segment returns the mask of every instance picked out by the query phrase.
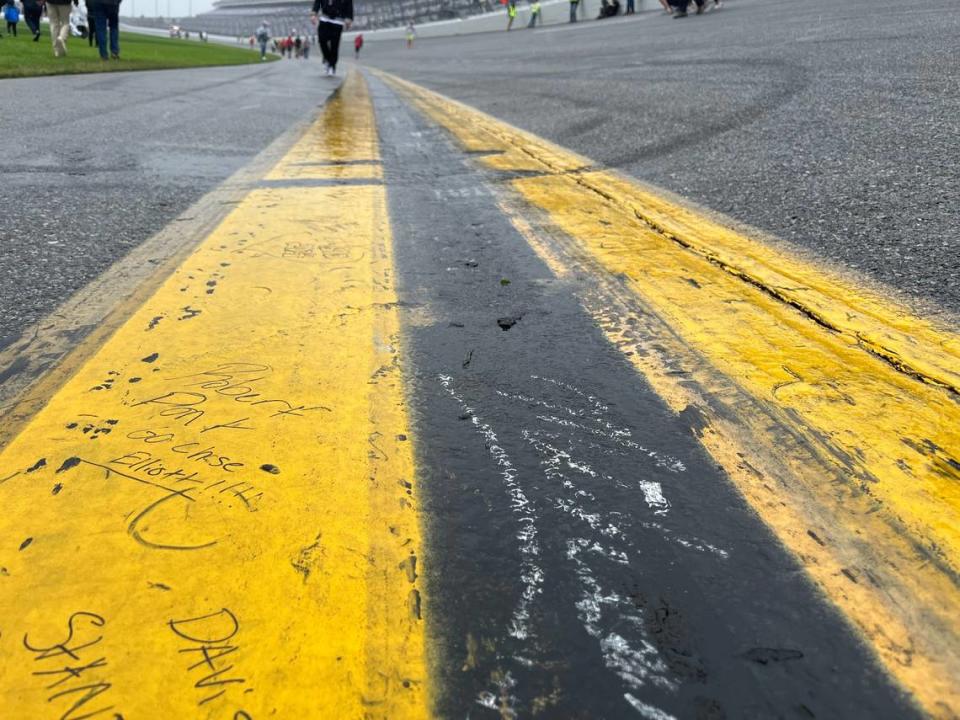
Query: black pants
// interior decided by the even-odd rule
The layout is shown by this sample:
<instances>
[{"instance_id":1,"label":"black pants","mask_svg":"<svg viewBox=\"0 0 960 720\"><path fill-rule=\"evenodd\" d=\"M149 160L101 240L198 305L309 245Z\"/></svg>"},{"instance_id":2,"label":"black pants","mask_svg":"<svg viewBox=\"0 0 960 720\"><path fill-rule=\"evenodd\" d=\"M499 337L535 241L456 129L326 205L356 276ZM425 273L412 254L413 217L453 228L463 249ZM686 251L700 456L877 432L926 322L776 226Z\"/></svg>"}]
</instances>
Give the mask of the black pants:
<instances>
[{"instance_id":1,"label":"black pants","mask_svg":"<svg viewBox=\"0 0 960 720\"><path fill-rule=\"evenodd\" d=\"M96 43L95 12L93 4L86 4L87 18L87 32L88 46L93 47Z\"/></svg>"},{"instance_id":2,"label":"black pants","mask_svg":"<svg viewBox=\"0 0 960 720\"><path fill-rule=\"evenodd\" d=\"M8 21L7 24L7 33L17 37L17 23Z\"/></svg>"},{"instance_id":3,"label":"black pants","mask_svg":"<svg viewBox=\"0 0 960 720\"><path fill-rule=\"evenodd\" d=\"M671 0L671 5L677 10L684 13L688 10L689 0ZM703 6L705 4L705 0L694 0L694 1L698 8Z\"/></svg>"},{"instance_id":4,"label":"black pants","mask_svg":"<svg viewBox=\"0 0 960 720\"><path fill-rule=\"evenodd\" d=\"M338 61L339 48L343 26L335 23L320 21L318 24L318 43L324 60L331 68L335 69Z\"/></svg>"},{"instance_id":5,"label":"black pants","mask_svg":"<svg viewBox=\"0 0 960 720\"><path fill-rule=\"evenodd\" d=\"M30 29L31 33L36 34L40 33L42 10L39 5L34 5L33 7L24 9L24 16L26 24Z\"/></svg>"}]
</instances>

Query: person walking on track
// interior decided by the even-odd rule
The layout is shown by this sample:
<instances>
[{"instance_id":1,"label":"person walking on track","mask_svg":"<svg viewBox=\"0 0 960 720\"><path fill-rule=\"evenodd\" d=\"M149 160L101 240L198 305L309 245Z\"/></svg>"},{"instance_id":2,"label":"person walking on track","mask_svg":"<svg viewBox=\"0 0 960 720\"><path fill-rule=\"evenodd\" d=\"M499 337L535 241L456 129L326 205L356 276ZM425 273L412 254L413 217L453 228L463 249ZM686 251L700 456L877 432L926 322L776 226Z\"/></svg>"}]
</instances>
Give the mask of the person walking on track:
<instances>
[{"instance_id":1,"label":"person walking on track","mask_svg":"<svg viewBox=\"0 0 960 720\"><path fill-rule=\"evenodd\" d=\"M353 5L352 0L314 0L312 10L312 22L317 26L318 42L324 61L327 65L326 76L335 76L339 52L339 47L342 33L345 28L349 28L353 20Z\"/></svg>"},{"instance_id":2,"label":"person walking on track","mask_svg":"<svg viewBox=\"0 0 960 720\"><path fill-rule=\"evenodd\" d=\"M359 61L359 55L364 43L364 39L362 33L356 35L354 42L355 54L355 59Z\"/></svg>"},{"instance_id":3,"label":"person walking on track","mask_svg":"<svg viewBox=\"0 0 960 720\"><path fill-rule=\"evenodd\" d=\"M84 0L85 13L86 33L88 41L88 47L93 47L96 43L95 16L94 0Z\"/></svg>"},{"instance_id":4,"label":"person walking on track","mask_svg":"<svg viewBox=\"0 0 960 720\"><path fill-rule=\"evenodd\" d=\"M515 20L516 19L517 11L515 0L510 0L507 6L508 22L506 30L510 31Z\"/></svg>"},{"instance_id":5,"label":"person walking on track","mask_svg":"<svg viewBox=\"0 0 960 720\"><path fill-rule=\"evenodd\" d=\"M541 5L540 0L533 0L530 5L530 19L528 24L528 28L535 28L537 21L539 18L541 10Z\"/></svg>"},{"instance_id":6,"label":"person walking on track","mask_svg":"<svg viewBox=\"0 0 960 720\"><path fill-rule=\"evenodd\" d=\"M7 0L7 3L4 9L4 17L6 21L6 26L7 34L12 34L15 38L17 35L17 29L20 18L20 12L15 3L14 0Z\"/></svg>"},{"instance_id":7,"label":"person walking on track","mask_svg":"<svg viewBox=\"0 0 960 720\"><path fill-rule=\"evenodd\" d=\"M23 11L25 21L33 36L34 42L39 41L41 34L41 27L42 7L38 0L23 0Z\"/></svg>"},{"instance_id":8,"label":"person walking on track","mask_svg":"<svg viewBox=\"0 0 960 720\"><path fill-rule=\"evenodd\" d=\"M46 5L54 53L55 57L64 57L67 53L67 42L70 32L71 0L46 0Z\"/></svg>"},{"instance_id":9,"label":"person walking on track","mask_svg":"<svg viewBox=\"0 0 960 720\"><path fill-rule=\"evenodd\" d=\"M579 3L579 0L570 0L569 4L570 6L570 10L569 23L577 23L577 11Z\"/></svg>"},{"instance_id":10,"label":"person walking on track","mask_svg":"<svg viewBox=\"0 0 960 720\"><path fill-rule=\"evenodd\" d=\"M256 31L255 35L260 47L260 55L261 61L265 61L267 54L267 46L270 39L270 34L269 23L266 21L262 21Z\"/></svg>"},{"instance_id":11,"label":"person walking on track","mask_svg":"<svg viewBox=\"0 0 960 720\"><path fill-rule=\"evenodd\" d=\"M119 37L119 7L121 0L95 0L93 6L94 14L93 21L96 32L96 36L99 53L101 60L107 60L111 58L115 60L120 60Z\"/></svg>"},{"instance_id":12,"label":"person walking on track","mask_svg":"<svg viewBox=\"0 0 960 720\"><path fill-rule=\"evenodd\" d=\"M674 9L673 15L674 19L681 19L687 17L687 11L691 0L671 0ZM696 6L696 14L701 14L704 12L706 5L706 0L692 0Z\"/></svg>"}]
</instances>

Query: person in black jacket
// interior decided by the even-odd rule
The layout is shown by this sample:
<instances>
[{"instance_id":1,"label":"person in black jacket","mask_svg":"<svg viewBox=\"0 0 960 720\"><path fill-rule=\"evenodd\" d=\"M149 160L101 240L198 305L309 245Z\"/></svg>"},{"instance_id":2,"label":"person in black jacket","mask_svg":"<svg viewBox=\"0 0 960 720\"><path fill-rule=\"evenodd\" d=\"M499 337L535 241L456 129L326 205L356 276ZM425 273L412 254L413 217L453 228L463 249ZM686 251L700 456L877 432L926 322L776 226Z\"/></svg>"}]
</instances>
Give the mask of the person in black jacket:
<instances>
[{"instance_id":1,"label":"person in black jacket","mask_svg":"<svg viewBox=\"0 0 960 720\"><path fill-rule=\"evenodd\" d=\"M351 26L353 18L353 5L352 0L314 0L312 11L312 22L317 25L318 35L318 42L324 61L327 66L326 74L330 76L335 75L338 58L341 35L344 29Z\"/></svg>"},{"instance_id":2,"label":"person in black jacket","mask_svg":"<svg viewBox=\"0 0 960 720\"><path fill-rule=\"evenodd\" d=\"M38 41L41 35L41 20L43 9L38 0L24 0L22 2L25 21L33 36L34 42Z\"/></svg>"}]
</instances>

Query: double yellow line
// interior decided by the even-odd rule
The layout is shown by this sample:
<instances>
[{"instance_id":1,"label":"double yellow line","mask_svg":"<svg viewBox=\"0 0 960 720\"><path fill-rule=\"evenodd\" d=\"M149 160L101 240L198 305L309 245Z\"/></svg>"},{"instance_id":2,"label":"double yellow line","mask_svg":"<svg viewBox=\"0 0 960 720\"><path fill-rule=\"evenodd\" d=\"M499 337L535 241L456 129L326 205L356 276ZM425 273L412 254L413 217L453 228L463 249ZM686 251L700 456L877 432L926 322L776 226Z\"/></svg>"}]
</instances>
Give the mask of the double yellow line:
<instances>
[{"instance_id":1,"label":"double yellow line","mask_svg":"<svg viewBox=\"0 0 960 720\"><path fill-rule=\"evenodd\" d=\"M932 716L953 717L960 711L960 343L958 336L851 282L732 227L732 223L613 172L595 168L589 160L419 86L387 76L401 94L449 132L484 165L511 178L501 207L559 277L590 277L579 297L601 327L674 410L690 415L705 447L828 597L850 619L887 668Z\"/></svg>"},{"instance_id":2,"label":"double yellow line","mask_svg":"<svg viewBox=\"0 0 960 720\"><path fill-rule=\"evenodd\" d=\"M164 283L79 368L0 454L0 537L7 538L0 575L0 708L14 718L53 713L70 717L405 718L430 714L417 488L399 359L400 342L387 203L372 106L362 79L351 77L315 124ZM669 195L592 165L590 161L431 92L393 78L400 93L455 136L483 164L510 177L501 208L559 277L566 278L604 332L674 410L689 415L705 447L823 592L849 619L889 671L931 716L954 717L960 710L960 596L956 590L960 561L960 343L954 333Z\"/></svg>"},{"instance_id":3,"label":"double yellow line","mask_svg":"<svg viewBox=\"0 0 960 720\"><path fill-rule=\"evenodd\" d=\"M165 282L73 376L0 455L0 537L6 538L0 589L0 713L3 717L282 718L406 718L426 715L420 548L415 479L398 357L399 343L390 231L372 107L362 80L352 77L310 130Z\"/></svg>"}]
</instances>

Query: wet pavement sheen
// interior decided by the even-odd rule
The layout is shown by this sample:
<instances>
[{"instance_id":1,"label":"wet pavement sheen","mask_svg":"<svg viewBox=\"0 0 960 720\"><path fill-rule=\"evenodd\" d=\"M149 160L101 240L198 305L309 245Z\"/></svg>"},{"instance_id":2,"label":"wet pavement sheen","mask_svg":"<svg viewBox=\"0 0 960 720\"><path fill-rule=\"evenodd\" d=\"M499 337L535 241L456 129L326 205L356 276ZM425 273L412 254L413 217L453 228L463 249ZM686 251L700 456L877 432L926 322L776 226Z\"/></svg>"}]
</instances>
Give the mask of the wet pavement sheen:
<instances>
[{"instance_id":1,"label":"wet pavement sheen","mask_svg":"<svg viewBox=\"0 0 960 720\"><path fill-rule=\"evenodd\" d=\"M915 712L878 669L845 623L820 595L701 448L688 421L671 413L580 308L569 280L557 280L496 205L504 190L495 174L472 167L467 156L377 79L368 76L378 119L404 319L406 371L427 537L426 577L439 717L655 718L696 718L911 717Z\"/></svg>"}]
</instances>

